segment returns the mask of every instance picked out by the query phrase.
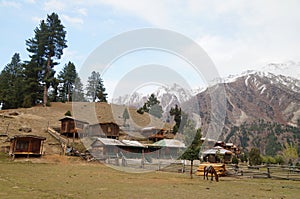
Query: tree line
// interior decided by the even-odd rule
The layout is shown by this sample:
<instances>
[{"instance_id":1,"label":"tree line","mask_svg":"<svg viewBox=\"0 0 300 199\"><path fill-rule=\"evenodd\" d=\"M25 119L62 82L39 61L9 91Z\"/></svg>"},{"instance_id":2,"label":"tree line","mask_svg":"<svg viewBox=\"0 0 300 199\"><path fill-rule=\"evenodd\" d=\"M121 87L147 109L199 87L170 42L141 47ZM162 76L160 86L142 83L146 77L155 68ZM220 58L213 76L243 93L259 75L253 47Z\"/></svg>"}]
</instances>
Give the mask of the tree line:
<instances>
[{"instance_id":1,"label":"tree line","mask_svg":"<svg viewBox=\"0 0 300 199\"><path fill-rule=\"evenodd\" d=\"M93 71L88 78L87 85L85 89L77 72L74 64L70 61L64 65L63 69L56 75L55 66L57 66L63 54L63 50L67 48L66 31L64 26L56 13L53 13L47 16L46 20L41 20L39 26L35 28L33 37L26 40L26 49L28 52L29 60L22 61L19 54L15 53L11 58L11 62L6 65L0 74L0 102L3 109L18 108L23 107L28 108L41 103L45 106L49 106L50 102L90 101L98 101L107 102L107 94L100 73Z\"/></svg>"}]
</instances>

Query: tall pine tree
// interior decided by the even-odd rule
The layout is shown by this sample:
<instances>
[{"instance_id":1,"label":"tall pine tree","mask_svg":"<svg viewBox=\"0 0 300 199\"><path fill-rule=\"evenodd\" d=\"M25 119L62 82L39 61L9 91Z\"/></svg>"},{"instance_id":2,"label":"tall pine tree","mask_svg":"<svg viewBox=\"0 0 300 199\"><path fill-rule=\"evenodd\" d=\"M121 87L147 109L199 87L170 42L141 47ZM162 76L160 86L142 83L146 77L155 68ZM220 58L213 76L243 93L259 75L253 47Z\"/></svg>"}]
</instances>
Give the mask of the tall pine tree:
<instances>
[{"instance_id":1,"label":"tall pine tree","mask_svg":"<svg viewBox=\"0 0 300 199\"><path fill-rule=\"evenodd\" d=\"M66 32L57 14L53 12L51 15L47 15L46 21L42 20L38 28L35 29L35 35L33 38L26 41L27 49L30 53L31 63L28 67L33 67L38 70L43 84L43 104L46 105L48 98L48 90L54 77L55 72L53 68L58 64L55 60L59 60L63 53L63 49L67 47L65 38ZM35 66L32 65L35 64Z\"/></svg>"},{"instance_id":2,"label":"tall pine tree","mask_svg":"<svg viewBox=\"0 0 300 199\"><path fill-rule=\"evenodd\" d=\"M21 62L20 57L18 53L15 53L12 58L11 62L5 66L0 75L0 100L2 104L2 108L5 109L14 108L18 108L22 106L24 97L23 98L24 91L23 87L24 83L23 66Z\"/></svg>"},{"instance_id":3,"label":"tall pine tree","mask_svg":"<svg viewBox=\"0 0 300 199\"><path fill-rule=\"evenodd\" d=\"M105 89L106 90L104 86L103 81L101 77L99 72L92 71L90 78L89 76L88 79L88 84L86 88L87 92L87 94L86 95L91 98L91 99L94 103L97 99L101 102L107 102L107 93L105 93Z\"/></svg>"},{"instance_id":4,"label":"tall pine tree","mask_svg":"<svg viewBox=\"0 0 300 199\"><path fill-rule=\"evenodd\" d=\"M75 102L84 102L86 101L84 91L83 85L81 81L80 77L76 77L74 87L73 95L72 100Z\"/></svg>"},{"instance_id":5,"label":"tall pine tree","mask_svg":"<svg viewBox=\"0 0 300 199\"><path fill-rule=\"evenodd\" d=\"M72 101L72 96L74 89L75 81L78 75L76 71L75 65L71 62L68 62L68 64L66 64L58 76L59 79L62 84L62 89L61 96L63 101L68 101L66 102Z\"/></svg>"},{"instance_id":6,"label":"tall pine tree","mask_svg":"<svg viewBox=\"0 0 300 199\"><path fill-rule=\"evenodd\" d=\"M160 102L154 94L151 94L147 101L147 102L144 103L143 107L139 108L137 111L138 113L143 114L144 112L148 112L150 114L158 118L161 118L162 116L163 111L161 105L160 107Z\"/></svg>"}]
</instances>

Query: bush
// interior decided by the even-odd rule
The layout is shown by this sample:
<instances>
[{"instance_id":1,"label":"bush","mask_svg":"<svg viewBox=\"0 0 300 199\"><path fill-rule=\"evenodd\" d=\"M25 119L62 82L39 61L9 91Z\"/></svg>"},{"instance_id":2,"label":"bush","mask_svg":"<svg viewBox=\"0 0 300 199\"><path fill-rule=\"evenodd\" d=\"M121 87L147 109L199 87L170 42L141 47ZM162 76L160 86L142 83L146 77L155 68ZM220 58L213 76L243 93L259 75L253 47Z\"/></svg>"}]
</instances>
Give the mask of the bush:
<instances>
[{"instance_id":1,"label":"bush","mask_svg":"<svg viewBox=\"0 0 300 199\"><path fill-rule=\"evenodd\" d=\"M238 164L239 162L238 158L234 155L232 159L232 163L234 164Z\"/></svg>"},{"instance_id":2,"label":"bush","mask_svg":"<svg viewBox=\"0 0 300 199\"><path fill-rule=\"evenodd\" d=\"M63 115L68 116L72 116L71 111L69 110Z\"/></svg>"},{"instance_id":3,"label":"bush","mask_svg":"<svg viewBox=\"0 0 300 199\"><path fill-rule=\"evenodd\" d=\"M249 154L249 163L251 166L254 165L260 165L262 162L262 158L260 154L260 150L257 148L252 148Z\"/></svg>"}]
</instances>

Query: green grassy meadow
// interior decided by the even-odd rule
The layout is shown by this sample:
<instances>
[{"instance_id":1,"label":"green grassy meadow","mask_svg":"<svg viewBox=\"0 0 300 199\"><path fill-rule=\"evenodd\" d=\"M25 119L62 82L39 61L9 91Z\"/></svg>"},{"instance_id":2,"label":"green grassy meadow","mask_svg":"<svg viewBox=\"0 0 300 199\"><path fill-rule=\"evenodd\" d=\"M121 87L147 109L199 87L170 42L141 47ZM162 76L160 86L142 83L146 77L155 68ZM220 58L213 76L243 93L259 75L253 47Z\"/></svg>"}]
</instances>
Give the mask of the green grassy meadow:
<instances>
[{"instance_id":1,"label":"green grassy meadow","mask_svg":"<svg viewBox=\"0 0 300 199\"><path fill-rule=\"evenodd\" d=\"M51 163L33 163L29 160L25 161L11 161L1 157L0 164L0 198L146 198L216 198L214 199L223 198L290 198L299 198L300 194L300 182L296 181L264 179L221 177L219 182L203 180L203 177L195 176L191 180L187 171L186 174L163 172L131 173L119 171L98 163L89 163L78 160L74 160L70 159Z\"/></svg>"}]
</instances>

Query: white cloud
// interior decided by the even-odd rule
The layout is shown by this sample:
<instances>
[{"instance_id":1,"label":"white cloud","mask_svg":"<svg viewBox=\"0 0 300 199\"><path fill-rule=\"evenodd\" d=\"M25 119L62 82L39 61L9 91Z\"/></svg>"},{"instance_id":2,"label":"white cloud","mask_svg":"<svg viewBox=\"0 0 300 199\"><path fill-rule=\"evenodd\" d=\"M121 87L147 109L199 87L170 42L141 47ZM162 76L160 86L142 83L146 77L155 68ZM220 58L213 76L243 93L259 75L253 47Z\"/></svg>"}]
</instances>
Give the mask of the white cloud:
<instances>
[{"instance_id":1,"label":"white cloud","mask_svg":"<svg viewBox=\"0 0 300 199\"><path fill-rule=\"evenodd\" d=\"M25 3L34 4L36 3L36 0L24 0Z\"/></svg>"},{"instance_id":2,"label":"white cloud","mask_svg":"<svg viewBox=\"0 0 300 199\"><path fill-rule=\"evenodd\" d=\"M0 7L8 7L17 8L17 9L21 8L21 4L16 2L10 1L3 0L5 1L0 1Z\"/></svg>"},{"instance_id":3,"label":"white cloud","mask_svg":"<svg viewBox=\"0 0 300 199\"><path fill-rule=\"evenodd\" d=\"M41 21L42 20L44 19L41 17L34 16L34 17L31 18L31 19L34 23L39 24Z\"/></svg>"},{"instance_id":4,"label":"white cloud","mask_svg":"<svg viewBox=\"0 0 300 199\"><path fill-rule=\"evenodd\" d=\"M75 25L80 25L84 23L83 19L78 17L72 17L65 14L63 14L61 15L62 19L63 20L70 24Z\"/></svg>"},{"instance_id":5,"label":"white cloud","mask_svg":"<svg viewBox=\"0 0 300 199\"><path fill-rule=\"evenodd\" d=\"M66 5L63 1L55 0L49 0L51 1L46 1L44 4L44 10L49 11L53 12L52 11L58 12L56 11L61 11L65 10L66 6Z\"/></svg>"},{"instance_id":6,"label":"white cloud","mask_svg":"<svg viewBox=\"0 0 300 199\"><path fill-rule=\"evenodd\" d=\"M87 16L88 15L87 10L88 9L82 8L81 8L77 10L77 13L83 16Z\"/></svg>"}]
</instances>

